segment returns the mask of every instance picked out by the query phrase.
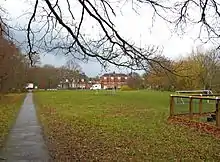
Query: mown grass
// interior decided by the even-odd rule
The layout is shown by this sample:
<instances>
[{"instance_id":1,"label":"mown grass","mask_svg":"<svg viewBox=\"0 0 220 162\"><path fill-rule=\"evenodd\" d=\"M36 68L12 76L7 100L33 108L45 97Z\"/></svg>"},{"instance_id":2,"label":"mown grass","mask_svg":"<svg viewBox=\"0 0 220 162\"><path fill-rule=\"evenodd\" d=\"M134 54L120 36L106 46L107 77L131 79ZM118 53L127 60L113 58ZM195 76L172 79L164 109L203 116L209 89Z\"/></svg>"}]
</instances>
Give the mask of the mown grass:
<instances>
[{"instance_id":1,"label":"mown grass","mask_svg":"<svg viewBox=\"0 0 220 162\"><path fill-rule=\"evenodd\" d=\"M119 92L114 95L107 94L106 92L101 92L97 94L93 92L83 91L58 91L56 92L37 92L34 94L38 109L38 114L43 125L45 133L47 137L47 143L54 161L59 160L65 161L68 159L86 161L174 161L178 160L195 161L208 160L206 161L220 160L220 140L215 138L210 135L191 129L177 125L167 124L167 119L169 112L169 92L139 91Z\"/></svg>"},{"instance_id":2,"label":"mown grass","mask_svg":"<svg viewBox=\"0 0 220 162\"><path fill-rule=\"evenodd\" d=\"M18 112L21 107L22 104L25 96L25 94L10 94L2 96L1 95L0 102L0 147L2 147L4 143L4 141L6 137L9 132L9 131L15 120Z\"/></svg>"}]
</instances>

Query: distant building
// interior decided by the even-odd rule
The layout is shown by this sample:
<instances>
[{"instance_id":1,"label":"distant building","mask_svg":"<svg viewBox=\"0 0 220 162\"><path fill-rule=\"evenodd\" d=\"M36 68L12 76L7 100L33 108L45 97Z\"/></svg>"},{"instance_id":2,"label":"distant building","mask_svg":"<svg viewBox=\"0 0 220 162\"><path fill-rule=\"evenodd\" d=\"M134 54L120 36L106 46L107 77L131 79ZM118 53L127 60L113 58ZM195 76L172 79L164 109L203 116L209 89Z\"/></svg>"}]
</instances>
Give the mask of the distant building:
<instances>
[{"instance_id":1,"label":"distant building","mask_svg":"<svg viewBox=\"0 0 220 162\"><path fill-rule=\"evenodd\" d=\"M59 87L59 88L66 89L89 89L95 84L101 84L102 88L105 89L111 89L117 87L115 88L120 89L122 85L127 85L127 80L128 82L129 75L128 75L121 73L116 73L112 72L114 73L107 73L103 75L99 78L100 77L92 78L87 78L84 74L80 75L80 78L72 79L64 79L60 82Z\"/></svg>"},{"instance_id":2,"label":"distant building","mask_svg":"<svg viewBox=\"0 0 220 162\"><path fill-rule=\"evenodd\" d=\"M129 76L125 74L121 73L116 73L112 72L114 73L107 73L101 76L100 78L100 82L102 85L103 89L110 89L116 87L118 89L122 87L120 86L127 85L127 81Z\"/></svg>"},{"instance_id":3,"label":"distant building","mask_svg":"<svg viewBox=\"0 0 220 162\"><path fill-rule=\"evenodd\" d=\"M89 78L87 84L86 88L89 89L95 84L100 84L100 78L96 77L97 78Z\"/></svg>"},{"instance_id":4,"label":"distant building","mask_svg":"<svg viewBox=\"0 0 220 162\"><path fill-rule=\"evenodd\" d=\"M62 79L64 80L60 81L59 88L66 89L86 89L87 87L87 76L83 73L81 73L77 78L69 79Z\"/></svg>"}]
</instances>

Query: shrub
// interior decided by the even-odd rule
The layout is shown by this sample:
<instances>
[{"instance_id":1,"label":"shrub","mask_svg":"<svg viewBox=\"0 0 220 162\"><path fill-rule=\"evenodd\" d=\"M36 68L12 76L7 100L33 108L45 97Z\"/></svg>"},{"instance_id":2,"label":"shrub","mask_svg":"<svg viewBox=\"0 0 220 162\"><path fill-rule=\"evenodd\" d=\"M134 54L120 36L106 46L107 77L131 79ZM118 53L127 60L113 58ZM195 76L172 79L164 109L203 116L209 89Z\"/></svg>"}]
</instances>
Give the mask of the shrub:
<instances>
[{"instance_id":1,"label":"shrub","mask_svg":"<svg viewBox=\"0 0 220 162\"><path fill-rule=\"evenodd\" d=\"M6 92L11 93L24 93L28 92L28 90L24 88L20 89L11 88L9 91Z\"/></svg>"},{"instance_id":2,"label":"shrub","mask_svg":"<svg viewBox=\"0 0 220 162\"><path fill-rule=\"evenodd\" d=\"M121 87L121 91L127 91L134 90L127 85L124 85Z\"/></svg>"}]
</instances>

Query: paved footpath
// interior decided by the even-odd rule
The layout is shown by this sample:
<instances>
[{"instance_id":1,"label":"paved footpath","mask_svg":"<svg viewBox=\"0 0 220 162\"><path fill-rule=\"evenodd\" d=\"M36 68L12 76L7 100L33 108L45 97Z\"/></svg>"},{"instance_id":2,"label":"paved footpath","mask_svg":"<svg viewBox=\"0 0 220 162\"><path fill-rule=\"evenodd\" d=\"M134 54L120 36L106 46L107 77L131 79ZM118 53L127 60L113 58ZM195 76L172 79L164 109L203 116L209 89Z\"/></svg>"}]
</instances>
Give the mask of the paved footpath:
<instances>
[{"instance_id":1,"label":"paved footpath","mask_svg":"<svg viewBox=\"0 0 220 162\"><path fill-rule=\"evenodd\" d=\"M21 162L32 161L49 161L49 154L42 135L42 131L37 119L34 104L33 105L32 93L28 93L25 99L22 107L19 113L15 124L12 128L6 142L5 148L3 148L0 152L0 157L5 159L7 159L2 161L12 162L21 161Z\"/></svg>"}]
</instances>

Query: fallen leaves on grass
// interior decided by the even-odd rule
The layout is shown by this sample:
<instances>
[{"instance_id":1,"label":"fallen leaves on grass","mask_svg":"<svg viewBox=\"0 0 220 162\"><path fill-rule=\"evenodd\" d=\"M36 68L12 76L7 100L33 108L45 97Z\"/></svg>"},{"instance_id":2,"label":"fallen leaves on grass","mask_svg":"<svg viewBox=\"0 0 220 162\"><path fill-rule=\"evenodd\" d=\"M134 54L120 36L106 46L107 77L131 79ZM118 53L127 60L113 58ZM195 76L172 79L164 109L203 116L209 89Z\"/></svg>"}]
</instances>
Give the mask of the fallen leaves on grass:
<instances>
[{"instance_id":1,"label":"fallen leaves on grass","mask_svg":"<svg viewBox=\"0 0 220 162\"><path fill-rule=\"evenodd\" d=\"M9 132L9 130L16 118L16 116L20 108L24 98L24 94L16 94L12 95L8 95L1 98L0 103L0 147L4 146L3 145L3 142L6 136Z\"/></svg>"},{"instance_id":2,"label":"fallen leaves on grass","mask_svg":"<svg viewBox=\"0 0 220 162\"><path fill-rule=\"evenodd\" d=\"M138 141L133 140L125 134L112 134L101 129L93 126L88 122L83 121L76 118L67 119L61 116L57 113L51 113L50 107L44 106L40 108L40 119L44 126L44 130L47 137L47 144L51 153L52 158L56 161L63 160L68 160L93 161L128 161L134 158L147 159L146 152L140 152L142 150L134 149L138 143L142 143L141 139ZM144 148L142 147L140 149ZM144 146L145 147L149 146Z\"/></svg>"},{"instance_id":3,"label":"fallen leaves on grass","mask_svg":"<svg viewBox=\"0 0 220 162\"><path fill-rule=\"evenodd\" d=\"M205 134L200 133L187 128L175 125L171 125L166 123L168 112L165 111L163 102L158 102L153 106L153 102L149 107L148 102L152 101L151 93L146 96L142 93L136 95L125 93L113 97L100 95L98 98L89 92L83 91L84 92L71 91L67 92L61 92L53 93L53 99L50 92L36 93L36 99L38 114L44 127L44 131L46 136L48 146L54 161L183 161L202 161L200 160L216 161L220 160L219 153L220 141Z\"/></svg>"},{"instance_id":4,"label":"fallen leaves on grass","mask_svg":"<svg viewBox=\"0 0 220 162\"><path fill-rule=\"evenodd\" d=\"M168 120L169 122L181 125L184 125L189 127L199 129L197 130L203 131L212 135L216 137L220 138L220 128L216 127L216 126L205 123L187 119L183 117L179 117L175 116L176 117L172 117L168 118Z\"/></svg>"},{"instance_id":5,"label":"fallen leaves on grass","mask_svg":"<svg viewBox=\"0 0 220 162\"><path fill-rule=\"evenodd\" d=\"M45 132L47 136L47 143L53 159L55 161L66 161L70 160L75 161L147 161L154 160L152 161L165 160L193 160L206 159L205 155L206 153L204 149L200 149L201 143L196 149L193 142L191 146L188 142L197 138L196 134L188 139L183 139L185 135L176 131L179 129L168 129L164 126L164 131L156 129L156 128L148 132L149 137L145 136L146 134L141 135L139 132L133 132L132 130L126 134L125 132L109 132L99 127L95 127L87 121L84 121L79 118L74 117L70 118L61 115L47 106L40 110L40 116L41 120L44 124ZM152 132L159 132L162 134L152 134ZM184 148L182 142L188 143ZM198 151L202 152L200 158ZM170 130L169 134L166 133Z\"/></svg>"}]
</instances>

